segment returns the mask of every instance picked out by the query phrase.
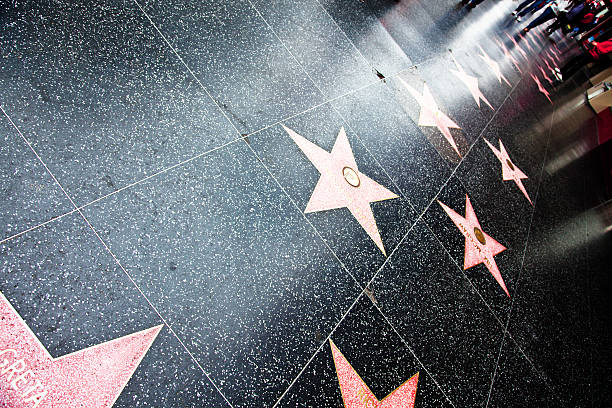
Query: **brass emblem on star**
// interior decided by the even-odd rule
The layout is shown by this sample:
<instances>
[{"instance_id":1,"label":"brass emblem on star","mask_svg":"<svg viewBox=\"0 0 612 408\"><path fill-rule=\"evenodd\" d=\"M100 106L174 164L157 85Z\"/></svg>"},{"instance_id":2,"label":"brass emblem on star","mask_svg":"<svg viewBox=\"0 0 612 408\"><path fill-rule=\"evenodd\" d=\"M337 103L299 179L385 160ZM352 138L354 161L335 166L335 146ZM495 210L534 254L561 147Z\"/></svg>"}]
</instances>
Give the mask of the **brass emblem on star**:
<instances>
[{"instance_id":1,"label":"brass emblem on star","mask_svg":"<svg viewBox=\"0 0 612 408\"><path fill-rule=\"evenodd\" d=\"M361 183L361 182L357 173L351 168L347 166L343 168L343 176L345 180L346 180L348 184L354 187L359 187Z\"/></svg>"},{"instance_id":2,"label":"brass emblem on star","mask_svg":"<svg viewBox=\"0 0 612 408\"><path fill-rule=\"evenodd\" d=\"M487 244L486 243L486 240L482 230L477 227L474 227L474 234L478 241L483 245Z\"/></svg>"}]
</instances>

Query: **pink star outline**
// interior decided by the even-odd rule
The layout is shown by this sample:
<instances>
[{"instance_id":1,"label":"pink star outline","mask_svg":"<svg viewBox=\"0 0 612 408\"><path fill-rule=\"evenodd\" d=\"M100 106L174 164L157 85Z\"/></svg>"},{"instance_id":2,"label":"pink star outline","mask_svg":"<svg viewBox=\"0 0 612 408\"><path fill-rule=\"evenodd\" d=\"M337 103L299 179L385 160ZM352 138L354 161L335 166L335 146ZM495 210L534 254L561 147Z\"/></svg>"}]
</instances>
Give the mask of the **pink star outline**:
<instances>
[{"instance_id":1,"label":"pink star outline","mask_svg":"<svg viewBox=\"0 0 612 408\"><path fill-rule=\"evenodd\" d=\"M501 140L499 140L499 150L492 145L488 140L484 139L487 144L500 162L502 166L502 178L504 181L513 180L520 190L533 207L533 204L522 182L523 179L527 179L529 177L515 165L510 158Z\"/></svg>"},{"instance_id":2,"label":"pink star outline","mask_svg":"<svg viewBox=\"0 0 612 408\"><path fill-rule=\"evenodd\" d=\"M347 207L351 213L386 257L386 252L371 208L369 203L399 198L396 194L371 179L359 171L349 142L344 127L341 128L334 145L330 153L306 139L288 127L282 125L284 129L312 163L321 175L306 207L305 213L309 213L337 209ZM352 185L346 180L346 170L352 177Z\"/></svg>"},{"instance_id":3,"label":"pink star outline","mask_svg":"<svg viewBox=\"0 0 612 408\"><path fill-rule=\"evenodd\" d=\"M402 384L382 400L378 400L373 393L345 357L330 339L330 345L333 357L338 380L345 408L362 408L366 407L387 408L414 408L416 397L419 373L416 374Z\"/></svg>"},{"instance_id":4,"label":"pink star outline","mask_svg":"<svg viewBox=\"0 0 612 408\"><path fill-rule=\"evenodd\" d=\"M481 228L470 201L469 197L466 194L466 214L465 218L460 215L440 201L437 201L460 231L465 236L465 244L464 267L465 270L482 263L484 264L507 295L510 296L494 258L494 256L506 250L506 248L483 231Z\"/></svg>"},{"instance_id":5,"label":"pink star outline","mask_svg":"<svg viewBox=\"0 0 612 408\"><path fill-rule=\"evenodd\" d=\"M448 142L461 158L461 155L450 131L450 128L460 129L461 128L444 113L439 108L426 84L424 84L423 90L423 94L421 94L413 88L401 78L398 78L401 83L406 87L414 99L416 99L421 108L418 124L419 126L430 127L437 127Z\"/></svg>"},{"instance_id":6,"label":"pink star outline","mask_svg":"<svg viewBox=\"0 0 612 408\"><path fill-rule=\"evenodd\" d=\"M521 34L519 34L519 35L524 42L527 46L528 49L532 52L534 52L534 50L531 45L529 41L526 38L526 37Z\"/></svg>"},{"instance_id":7,"label":"pink star outline","mask_svg":"<svg viewBox=\"0 0 612 408\"><path fill-rule=\"evenodd\" d=\"M525 59L529 59L528 55L527 54L519 44L513 37L506 33L506 36L511 40L514 45L516 49L518 49L521 54Z\"/></svg>"},{"instance_id":8,"label":"pink star outline","mask_svg":"<svg viewBox=\"0 0 612 408\"><path fill-rule=\"evenodd\" d=\"M494 60L485 52L483 48L479 46L481 53L481 57L489 67L494 74L497 78L500 84L502 83L502 79L507 85L511 86L510 82L507 79L503 74L500 67L498 63Z\"/></svg>"},{"instance_id":9,"label":"pink star outline","mask_svg":"<svg viewBox=\"0 0 612 408\"><path fill-rule=\"evenodd\" d=\"M548 52L547 50L547 55L551 63L556 67L558 67L558 65L557 65L559 61L555 54L549 50Z\"/></svg>"},{"instance_id":10,"label":"pink star outline","mask_svg":"<svg viewBox=\"0 0 612 408\"><path fill-rule=\"evenodd\" d=\"M161 330L163 325L154 327L55 358L48 351L2 293L0 293L0 372L4 376L0 382L0 400L14 408L32 408L75 407L108 408L113 405Z\"/></svg>"},{"instance_id":11,"label":"pink star outline","mask_svg":"<svg viewBox=\"0 0 612 408\"><path fill-rule=\"evenodd\" d=\"M457 68L457 70L450 69L451 72L467 86L478 106L480 108L481 104L481 100L485 102L492 110L495 110L486 98L479 88L478 80L476 77L468 75L463 68L457 61L453 55L452 57L454 62Z\"/></svg>"},{"instance_id":12,"label":"pink star outline","mask_svg":"<svg viewBox=\"0 0 612 408\"><path fill-rule=\"evenodd\" d=\"M503 51L506 58L510 60L515 67L519 72L519 73L523 73L518 62L512 55L508 49L503 42L496 38L496 41L500 47Z\"/></svg>"},{"instance_id":13,"label":"pink star outline","mask_svg":"<svg viewBox=\"0 0 612 408\"><path fill-rule=\"evenodd\" d=\"M530 75L533 80L537 85L538 86L538 90L547 97L550 102L551 104L552 102L552 101L549 95L551 94L543 87L538 77L532 74L530 74Z\"/></svg>"}]
</instances>

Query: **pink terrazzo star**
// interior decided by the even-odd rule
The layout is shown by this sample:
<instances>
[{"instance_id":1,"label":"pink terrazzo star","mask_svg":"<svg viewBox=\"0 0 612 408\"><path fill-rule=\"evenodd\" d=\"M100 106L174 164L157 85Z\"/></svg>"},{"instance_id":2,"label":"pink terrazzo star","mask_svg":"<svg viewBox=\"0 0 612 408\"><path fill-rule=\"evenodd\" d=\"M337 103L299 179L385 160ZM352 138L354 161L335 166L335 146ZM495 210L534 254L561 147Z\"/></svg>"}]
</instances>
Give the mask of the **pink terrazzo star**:
<instances>
[{"instance_id":1,"label":"pink terrazzo star","mask_svg":"<svg viewBox=\"0 0 612 408\"><path fill-rule=\"evenodd\" d=\"M409 379L380 401L376 397L332 341L330 339L330 344L343 401L346 408L363 408L367 407L386 408L413 408L415 404L419 374L419 372Z\"/></svg>"},{"instance_id":2,"label":"pink terrazzo star","mask_svg":"<svg viewBox=\"0 0 612 408\"><path fill-rule=\"evenodd\" d=\"M407 88L410 93L417 101L421 107L418 125L426 127L437 127L448 142L461 158L461 155L450 131L450 128L460 129L460 127L445 114L440 110L431 93L427 85L424 83L423 94L421 94L413 88L401 78L398 78L403 85Z\"/></svg>"},{"instance_id":3,"label":"pink terrazzo star","mask_svg":"<svg viewBox=\"0 0 612 408\"><path fill-rule=\"evenodd\" d=\"M529 60L529 58L527 54L519 44L513 37L506 33L506 36L511 40L515 47L525 59Z\"/></svg>"},{"instance_id":4,"label":"pink terrazzo star","mask_svg":"<svg viewBox=\"0 0 612 408\"><path fill-rule=\"evenodd\" d=\"M559 59L557 56L553 51L553 49L549 48L546 52L552 63L556 65L559 63Z\"/></svg>"},{"instance_id":5,"label":"pink terrazzo star","mask_svg":"<svg viewBox=\"0 0 612 408\"><path fill-rule=\"evenodd\" d=\"M549 95L551 94L542 86L542 85L538 77L532 74L530 74L530 75L533 80L537 85L538 86L538 90L547 97L551 104L552 104L552 101Z\"/></svg>"},{"instance_id":6,"label":"pink terrazzo star","mask_svg":"<svg viewBox=\"0 0 612 408\"><path fill-rule=\"evenodd\" d=\"M326 151L283 125L285 130L302 151L318 170L321 176L312 194L305 211L307 213L337 209L346 207L360 224L386 257L386 252L371 208L369 203L398 198L396 194L377 183L359 171L350 145L344 129L341 128L331 153Z\"/></svg>"},{"instance_id":7,"label":"pink terrazzo star","mask_svg":"<svg viewBox=\"0 0 612 408\"><path fill-rule=\"evenodd\" d=\"M503 51L506 58L511 61L511 62L519 72L519 73L523 73L518 62L510 52L503 42L496 38L496 41L500 47Z\"/></svg>"},{"instance_id":8,"label":"pink terrazzo star","mask_svg":"<svg viewBox=\"0 0 612 408\"><path fill-rule=\"evenodd\" d=\"M557 73L551 66L547 57L544 61L547 67L552 74L552 75L556 77Z\"/></svg>"},{"instance_id":9,"label":"pink terrazzo star","mask_svg":"<svg viewBox=\"0 0 612 408\"><path fill-rule=\"evenodd\" d=\"M550 52L550 51L547 50L542 58L549 66L551 63L555 66L557 65L556 62L556 61L552 56Z\"/></svg>"},{"instance_id":10,"label":"pink terrazzo star","mask_svg":"<svg viewBox=\"0 0 612 408\"><path fill-rule=\"evenodd\" d=\"M538 68L543 77L548 81L551 86L553 83L553 82L548 76L543 68L539 65L537 65Z\"/></svg>"},{"instance_id":11,"label":"pink terrazzo star","mask_svg":"<svg viewBox=\"0 0 612 408\"><path fill-rule=\"evenodd\" d=\"M499 150L494 147L488 140L484 139L487 144L501 163L502 165L502 177L504 181L513 180L527 199L533 205L532 201L529 196L522 182L523 179L527 179L529 177L519 169L511 160L500 138L499 141Z\"/></svg>"},{"instance_id":12,"label":"pink terrazzo star","mask_svg":"<svg viewBox=\"0 0 612 408\"><path fill-rule=\"evenodd\" d=\"M539 30L531 30L527 35L527 39L531 41L535 47L542 47L542 36Z\"/></svg>"},{"instance_id":13,"label":"pink terrazzo star","mask_svg":"<svg viewBox=\"0 0 612 408\"><path fill-rule=\"evenodd\" d=\"M526 37L521 34L519 34L520 37L522 42L525 44L526 44L527 47L533 54L534 50L530 43L526 38Z\"/></svg>"},{"instance_id":14,"label":"pink terrazzo star","mask_svg":"<svg viewBox=\"0 0 612 408\"><path fill-rule=\"evenodd\" d=\"M57 358L52 357L4 296L0 293L0 400L0 406L15 408L62 408L67 407L108 408L113 405L161 329L161 325Z\"/></svg>"},{"instance_id":15,"label":"pink terrazzo star","mask_svg":"<svg viewBox=\"0 0 612 408\"><path fill-rule=\"evenodd\" d=\"M540 42L540 46L545 46L548 40L545 36L541 30L536 30L538 31L535 31L538 37Z\"/></svg>"},{"instance_id":16,"label":"pink terrazzo star","mask_svg":"<svg viewBox=\"0 0 612 408\"><path fill-rule=\"evenodd\" d=\"M439 201L438 202L464 236L465 238L465 245L464 268L466 270L481 263L484 264L507 295L510 296L494 258L494 256L507 249L488 235L481 228L470 201L469 197L466 194L466 217L464 218L443 203Z\"/></svg>"},{"instance_id":17,"label":"pink terrazzo star","mask_svg":"<svg viewBox=\"0 0 612 408\"><path fill-rule=\"evenodd\" d=\"M486 53L482 47L479 47L481 51L481 57L489 67L494 74L497 78L500 84L502 83L502 79L507 85L511 86L510 82L507 79L503 74L499 65L496 61L495 61Z\"/></svg>"},{"instance_id":18,"label":"pink terrazzo star","mask_svg":"<svg viewBox=\"0 0 612 408\"><path fill-rule=\"evenodd\" d=\"M476 77L468 75L463 68L457 61L453 55L452 57L454 62L458 70L451 69L450 71L467 86L478 106L480 109L481 103L480 105L481 100L485 102L493 111L494 109L493 107L485 97L479 88L478 80Z\"/></svg>"},{"instance_id":19,"label":"pink terrazzo star","mask_svg":"<svg viewBox=\"0 0 612 408\"><path fill-rule=\"evenodd\" d=\"M550 49L554 54L560 63L561 59L562 51L559 49L556 43L553 43L553 47L550 48Z\"/></svg>"},{"instance_id":20,"label":"pink terrazzo star","mask_svg":"<svg viewBox=\"0 0 612 408\"><path fill-rule=\"evenodd\" d=\"M555 54L549 50L547 51L547 55L551 63L556 67L558 67L558 65L557 65L559 61Z\"/></svg>"}]
</instances>

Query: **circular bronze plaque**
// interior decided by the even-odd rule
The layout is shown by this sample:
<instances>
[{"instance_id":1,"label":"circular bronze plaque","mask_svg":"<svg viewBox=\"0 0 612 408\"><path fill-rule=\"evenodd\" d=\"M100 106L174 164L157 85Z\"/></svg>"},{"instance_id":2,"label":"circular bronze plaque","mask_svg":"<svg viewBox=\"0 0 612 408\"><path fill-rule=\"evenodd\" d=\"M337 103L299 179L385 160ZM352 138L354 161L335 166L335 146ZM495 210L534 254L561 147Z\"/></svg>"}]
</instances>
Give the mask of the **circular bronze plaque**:
<instances>
[{"instance_id":1,"label":"circular bronze plaque","mask_svg":"<svg viewBox=\"0 0 612 408\"><path fill-rule=\"evenodd\" d=\"M343 176L347 183L354 187L359 187L360 185L360 180L358 175L356 171L349 167L344 167L342 171L343 172Z\"/></svg>"},{"instance_id":2,"label":"circular bronze plaque","mask_svg":"<svg viewBox=\"0 0 612 408\"><path fill-rule=\"evenodd\" d=\"M515 169L513 164L508 158L507 160L507 164L512 171L516 170Z\"/></svg>"},{"instance_id":3,"label":"circular bronze plaque","mask_svg":"<svg viewBox=\"0 0 612 408\"><path fill-rule=\"evenodd\" d=\"M483 245L487 244L486 243L486 240L484 235L482 231L477 227L475 227L474 230L474 234L478 241Z\"/></svg>"}]
</instances>

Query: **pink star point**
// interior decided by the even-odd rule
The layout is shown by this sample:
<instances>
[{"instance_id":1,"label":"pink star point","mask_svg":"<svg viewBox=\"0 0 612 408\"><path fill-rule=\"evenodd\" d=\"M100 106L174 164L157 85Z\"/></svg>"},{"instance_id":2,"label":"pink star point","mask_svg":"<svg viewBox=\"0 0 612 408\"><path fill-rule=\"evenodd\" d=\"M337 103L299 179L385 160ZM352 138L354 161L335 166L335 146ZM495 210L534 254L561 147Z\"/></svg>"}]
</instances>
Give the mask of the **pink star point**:
<instances>
[{"instance_id":1,"label":"pink star point","mask_svg":"<svg viewBox=\"0 0 612 408\"><path fill-rule=\"evenodd\" d=\"M488 140L484 139L486 143L500 162L502 166L502 178L504 181L513 180L520 190L533 207L533 203L528 194L523 184L522 180L529 177L515 165L510 158L500 138L499 141L499 150L492 145Z\"/></svg>"},{"instance_id":2,"label":"pink star point","mask_svg":"<svg viewBox=\"0 0 612 408\"><path fill-rule=\"evenodd\" d=\"M553 81L549 78L544 69L539 65L537 65L540 72L544 78L545 79L549 82L550 85L553 85Z\"/></svg>"},{"instance_id":3,"label":"pink star point","mask_svg":"<svg viewBox=\"0 0 612 408\"><path fill-rule=\"evenodd\" d=\"M550 97L550 93L544 88L540 81L538 77L532 74L530 74L530 75L532 79L536 84L538 86L538 90L544 95L545 95L552 105L552 103L553 103Z\"/></svg>"},{"instance_id":4,"label":"pink star point","mask_svg":"<svg viewBox=\"0 0 612 408\"><path fill-rule=\"evenodd\" d=\"M519 34L520 37L524 42L527 46L528 49L532 52L534 52L534 50L528 40L521 34Z\"/></svg>"},{"instance_id":5,"label":"pink star point","mask_svg":"<svg viewBox=\"0 0 612 408\"><path fill-rule=\"evenodd\" d=\"M515 39L507 33L506 32L506 36L511 40L515 47L519 52L525 59L529 59L529 58L527 54Z\"/></svg>"},{"instance_id":6,"label":"pink star point","mask_svg":"<svg viewBox=\"0 0 612 408\"><path fill-rule=\"evenodd\" d=\"M401 78L398 78L402 84L417 101L421 107L418 125L426 127L437 127L447 141L459 156L462 157L461 154L451 133L450 128L460 129L460 127L444 113L440 110L426 83L423 86L423 94L421 94L407 83Z\"/></svg>"},{"instance_id":7,"label":"pink star point","mask_svg":"<svg viewBox=\"0 0 612 408\"><path fill-rule=\"evenodd\" d=\"M481 51L481 57L489 67L490 69L497 78L500 84L502 83L502 79L507 85L511 86L510 82L507 79L503 74L500 67L498 63L494 60L486 53L482 47L479 47Z\"/></svg>"},{"instance_id":8,"label":"pink star point","mask_svg":"<svg viewBox=\"0 0 612 408\"><path fill-rule=\"evenodd\" d=\"M0 314L2 318L0 329L0 400L15 408L42 408L67 407L111 408L159 333L163 325L158 326L100 344L57 358L52 357L5 297L0 292Z\"/></svg>"},{"instance_id":9,"label":"pink star point","mask_svg":"<svg viewBox=\"0 0 612 408\"><path fill-rule=\"evenodd\" d=\"M511 62L519 72L519 73L523 73L518 62L510 52L503 42L496 38L496 41L500 47L503 51L506 58L511 61Z\"/></svg>"},{"instance_id":10,"label":"pink star point","mask_svg":"<svg viewBox=\"0 0 612 408\"><path fill-rule=\"evenodd\" d=\"M324 211L347 207L351 213L386 257L386 252L371 208L369 203L399 198L400 197L359 171L348 139L345 130L341 128L331 153L316 145L286 126L282 125L284 129L317 169L321 175L306 207L305 213Z\"/></svg>"},{"instance_id":11,"label":"pink star point","mask_svg":"<svg viewBox=\"0 0 612 408\"><path fill-rule=\"evenodd\" d=\"M478 78L468 75L463 68L453 56L453 60L458 70L449 69L453 74L467 86L478 106L480 108L481 104L481 100L485 102L492 110L495 110L488 100L486 98L479 88Z\"/></svg>"},{"instance_id":12,"label":"pink star point","mask_svg":"<svg viewBox=\"0 0 612 408\"><path fill-rule=\"evenodd\" d=\"M333 342L330 339L330 345L333 357L338 380L344 404L346 408L362 408L366 407L387 408L414 408L419 377L419 372L406 381L383 399L379 401Z\"/></svg>"},{"instance_id":13,"label":"pink star point","mask_svg":"<svg viewBox=\"0 0 612 408\"><path fill-rule=\"evenodd\" d=\"M507 249L483 231L476 216L468 196L466 194L466 216L462 217L452 209L439 201L438 202L465 238L464 270L483 263L509 298L510 296L495 260L493 257Z\"/></svg>"}]
</instances>

